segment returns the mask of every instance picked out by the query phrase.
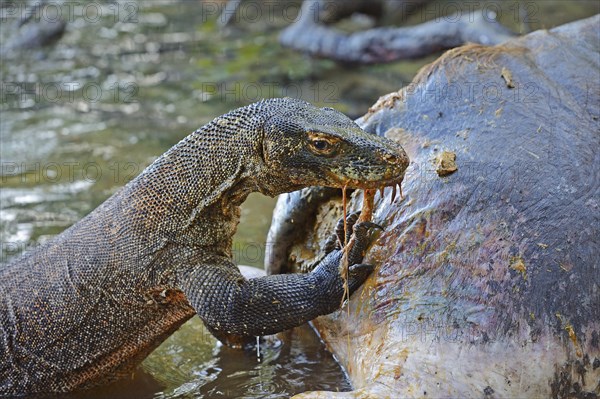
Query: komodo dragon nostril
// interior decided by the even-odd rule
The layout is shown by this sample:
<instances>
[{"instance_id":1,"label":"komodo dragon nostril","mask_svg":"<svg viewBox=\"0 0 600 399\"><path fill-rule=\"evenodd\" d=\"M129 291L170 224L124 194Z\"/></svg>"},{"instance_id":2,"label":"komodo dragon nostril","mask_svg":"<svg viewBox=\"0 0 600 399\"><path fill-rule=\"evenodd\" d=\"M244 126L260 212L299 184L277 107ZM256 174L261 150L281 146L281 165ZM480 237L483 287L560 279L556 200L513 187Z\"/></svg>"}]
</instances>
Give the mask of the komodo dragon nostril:
<instances>
[{"instance_id":1,"label":"komodo dragon nostril","mask_svg":"<svg viewBox=\"0 0 600 399\"><path fill-rule=\"evenodd\" d=\"M380 153L379 157L386 162L390 164L394 164L395 165L400 163L401 161L401 159L399 157L392 154L386 153Z\"/></svg>"}]
</instances>

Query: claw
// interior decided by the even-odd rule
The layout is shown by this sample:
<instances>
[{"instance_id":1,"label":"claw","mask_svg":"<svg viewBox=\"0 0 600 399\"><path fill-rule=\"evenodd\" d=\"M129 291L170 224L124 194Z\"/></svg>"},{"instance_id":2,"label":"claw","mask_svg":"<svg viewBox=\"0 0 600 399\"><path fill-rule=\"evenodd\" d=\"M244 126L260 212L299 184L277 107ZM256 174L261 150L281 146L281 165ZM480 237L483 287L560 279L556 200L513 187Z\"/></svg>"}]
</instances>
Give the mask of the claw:
<instances>
[{"instance_id":1,"label":"claw","mask_svg":"<svg viewBox=\"0 0 600 399\"><path fill-rule=\"evenodd\" d=\"M401 183L399 183L398 186L399 191L400 195L400 198L401 200L405 198L404 197L403 195Z\"/></svg>"},{"instance_id":2,"label":"claw","mask_svg":"<svg viewBox=\"0 0 600 399\"><path fill-rule=\"evenodd\" d=\"M350 238L351 233L352 229L359 217L360 212L354 212L347 215L346 218L341 218L336 225L335 230L335 234L340 247L344 247L347 243Z\"/></svg>"},{"instance_id":3,"label":"claw","mask_svg":"<svg viewBox=\"0 0 600 399\"><path fill-rule=\"evenodd\" d=\"M380 187L379 190L380 195L383 200L384 197L384 187Z\"/></svg>"},{"instance_id":4,"label":"claw","mask_svg":"<svg viewBox=\"0 0 600 399\"><path fill-rule=\"evenodd\" d=\"M391 205L394 201L396 196L396 186L394 186L396 185L392 186L392 194L390 202Z\"/></svg>"},{"instance_id":5,"label":"claw","mask_svg":"<svg viewBox=\"0 0 600 399\"><path fill-rule=\"evenodd\" d=\"M364 221L366 222L362 222L357 225L355 225L355 228L360 227L375 228L379 229L383 231L384 229L383 227L376 223L368 221Z\"/></svg>"},{"instance_id":6,"label":"claw","mask_svg":"<svg viewBox=\"0 0 600 399\"><path fill-rule=\"evenodd\" d=\"M323 250L325 254L329 254L331 252L336 249L340 249L341 247L339 246L338 239L337 235L333 234L326 241L323 247Z\"/></svg>"},{"instance_id":7,"label":"claw","mask_svg":"<svg viewBox=\"0 0 600 399\"><path fill-rule=\"evenodd\" d=\"M374 266L369 264L365 264L359 263L361 264L357 264L350 266L349 270L351 273L362 272L366 274L370 274L374 269Z\"/></svg>"}]
</instances>

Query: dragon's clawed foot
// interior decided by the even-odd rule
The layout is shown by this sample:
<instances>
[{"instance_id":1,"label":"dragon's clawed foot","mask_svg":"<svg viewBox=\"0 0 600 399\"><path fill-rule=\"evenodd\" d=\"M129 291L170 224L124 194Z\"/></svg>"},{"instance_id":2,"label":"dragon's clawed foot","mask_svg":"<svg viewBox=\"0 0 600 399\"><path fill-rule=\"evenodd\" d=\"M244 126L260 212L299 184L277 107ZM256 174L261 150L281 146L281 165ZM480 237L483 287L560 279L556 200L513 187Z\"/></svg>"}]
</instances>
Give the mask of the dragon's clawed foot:
<instances>
[{"instance_id":1,"label":"dragon's clawed foot","mask_svg":"<svg viewBox=\"0 0 600 399\"><path fill-rule=\"evenodd\" d=\"M350 241L354 225L357 221L360 215L360 212L356 212L346 215L345 224L343 216L337 223L335 229L335 234L337 238L338 249L342 248L346 243Z\"/></svg>"},{"instance_id":2,"label":"dragon's clawed foot","mask_svg":"<svg viewBox=\"0 0 600 399\"><path fill-rule=\"evenodd\" d=\"M371 229L378 229L383 230L383 228L375 223L366 221L354 224L352 229L354 238L353 242L350 243L351 246L348 250L348 266L356 265L361 263L368 247L371 241L370 236Z\"/></svg>"},{"instance_id":3,"label":"dragon's clawed foot","mask_svg":"<svg viewBox=\"0 0 600 399\"><path fill-rule=\"evenodd\" d=\"M349 292L352 293L357 289L358 289L374 270L374 266L369 264L363 264L361 263L350 266L348 272L349 272L348 279Z\"/></svg>"},{"instance_id":4,"label":"dragon's clawed foot","mask_svg":"<svg viewBox=\"0 0 600 399\"><path fill-rule=\"evenodd\" d=\"M328 238L324 245L324 251L326 255L335 250L340 250L351 241L353 235L354 239L349 250L349 264L353 265L361 262L365 252L370 242L370 233L371 229L377 229L384 230L381 226L375 223L367 221L357 223L361 212L355 212L348 215L344 224L344 218L340 218L335 227L335 233Z\"/></svg>"}]
</instances>

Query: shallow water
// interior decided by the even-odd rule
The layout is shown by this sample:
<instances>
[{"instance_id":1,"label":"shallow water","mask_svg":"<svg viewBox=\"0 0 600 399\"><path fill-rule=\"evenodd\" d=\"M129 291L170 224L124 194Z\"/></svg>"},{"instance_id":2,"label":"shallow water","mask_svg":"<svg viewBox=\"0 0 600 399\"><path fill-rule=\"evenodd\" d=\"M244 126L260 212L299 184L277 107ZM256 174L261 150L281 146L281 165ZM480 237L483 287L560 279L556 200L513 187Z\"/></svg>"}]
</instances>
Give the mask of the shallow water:
<instances>
[{"instance_id":1,"label":"shallow water","mask_svg":"<svg viewBox=\"0 0 600 399\"><path fill-rule=\"evenodd\" d=\"M125 380L80 394L67 395L68 399L99 399L109 397L113 399L129 399L133 393L138 398L286 398L295 394L309 390L346 391L352 387L329 352L323 350L321 342L310 327L304 326L261 342L258 357L256 350L239 351L222 346L205 330L198 319L193 319L168 339L148 357L130 380Z\"/></svg>"},{"instance_id":2,"label":"shallow water","mask_svg":"<svg viewBox=\"0 0 600 399\"><path fill-rule=\"evenodd\" d=\"M262 9L261 15L252 14L251 2L238 13L235 26L219 30L215 20L220 2L164 1L137 2L123 1L115 3L93 3L99 8L75 6L69 14L65 36L50 50L35 50L1 58L2 94L0 101L0 235L0 265L30 247L46 241L87 214L151 163L155 158L199 126L229 110L267 97L286 96L300 97L322 106L332 106L356 118L364 112L377 98L408 83L419 67L435 58L368 67L346 68L326 60L315 60L277 46L277 31L291 21L297 8L292 1ZM283 345L263 344L260 363L254 352L233 351L219 346L195 318L166 341L143 364L133 378L94 393L98 397L264 397L287 397L294 393L315 389L346 390L351 388L340 369L307 326L286 335ZM242 219L234 243L235 262L261 267L274 199L253 194L242 207ZM549 27L598 12L597 1L526 1L529 28ZM517 31L528 28L514 17L514 2L483 2L491 10L501 10L500 20ZM4 6L1 11L0 43L7 48L16 16ZM428 17L444 11L445 1L431 3ZM408 18L409 23L421 22L424 14L416 13Z\"/></svg>"}]
</instances>

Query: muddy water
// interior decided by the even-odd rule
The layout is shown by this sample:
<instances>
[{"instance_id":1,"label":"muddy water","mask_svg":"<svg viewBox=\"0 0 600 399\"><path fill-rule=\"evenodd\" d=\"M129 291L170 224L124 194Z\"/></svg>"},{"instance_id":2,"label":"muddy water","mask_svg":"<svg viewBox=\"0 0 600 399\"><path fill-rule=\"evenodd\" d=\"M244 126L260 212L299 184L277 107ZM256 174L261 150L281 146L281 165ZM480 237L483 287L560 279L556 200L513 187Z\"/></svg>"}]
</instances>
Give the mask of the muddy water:
<instances>
[{"instance_id":1,"label":"muddy water","mask_svg":"<svg viewBox=\"0 0 600 399\"><path fill-rule=\"evenodd\" d=\"M36 17L52 21L59 11L68 22L64 37L48 50L16 51L1 58L2 95L0 101L0 211L0 266L23 251L51 238L84 216L139 173L161 153L213 117L265 97L286 96L300 97L322 106L332 106L357 118L381 95L407 84L419 66L436 58L371 67L345 68L325 60L314 60L277 46L277 32L295 17L298 4L286 1L277 6L248 2L237 12L233 26L220 30L215 19L223 2L171 1L125 1L114 3L52 3L54 8ZM283 397L311 389L347 390L351 387L333 359L308 328L297 329L281 338L284 342L263 342L260 360L254 352L233 351L219 346L196 318L171 337L145 361L132 378L94 393L97 397ZM559 1L521 2L526 8L520 15L529 22L525 24L515 18L514 2L484 2L490 11L500 11L500 19L515 30L549 27L598 12L597 1L563 2ZM234 244L236 262L260 267L264 258L264 242L275 200L253 194L242 208L242 219ZM14 36L16 18L26 12L18 2L15 7L1 7L0 50L6 50ZM417 23L447 11L445 1L432 2L426 13L411 13L408 23ZM368 27L371 21L360 18L352 23Z\"/></svg>"}]
</instances>

